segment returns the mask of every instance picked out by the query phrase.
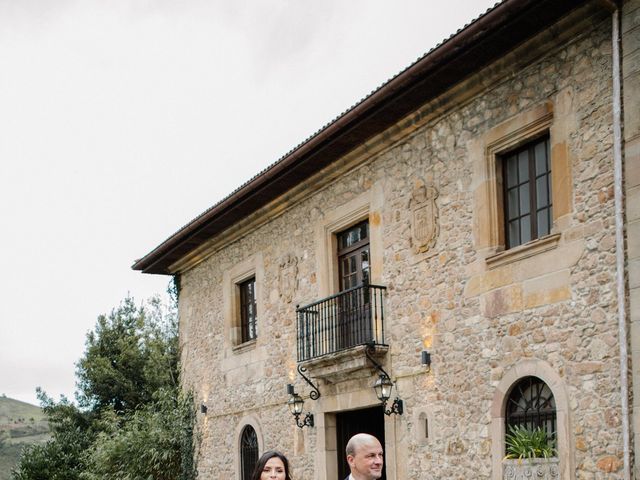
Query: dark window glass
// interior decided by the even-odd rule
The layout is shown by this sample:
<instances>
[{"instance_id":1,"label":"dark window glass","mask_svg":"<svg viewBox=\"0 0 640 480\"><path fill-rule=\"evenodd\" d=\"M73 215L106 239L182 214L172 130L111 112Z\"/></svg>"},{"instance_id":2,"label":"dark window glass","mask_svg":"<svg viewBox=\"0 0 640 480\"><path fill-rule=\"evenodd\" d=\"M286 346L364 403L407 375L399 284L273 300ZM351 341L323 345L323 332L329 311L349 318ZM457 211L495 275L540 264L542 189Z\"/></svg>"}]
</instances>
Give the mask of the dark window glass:
<instances>
[{"instance_id":1,"label":"dark window glass","mask_svg":"<svg viewBox=\"0 0 640 480\"><path fill-rule=\"evenodd\" d=\"M362 270L362 278L363 284L369 284L369 269L370 271L369 264L369 249L365 249L360 251L361 256L360 259L360 263Z\"/></svg>"},{"instance_id":2,"label":"dark window glass","mask_svg":"<svg viewBox=\"0 0 640 480\"><path fill-rule=\"evenodd\" d=\"M256 303L255 278L252 278L238 285L240 292L240 312L242 343L246 342L257 338L257 316Z\"/></svg>"},{"instance_id":3,"label":"dark window glass","mask_svg":"<svg viewBox=\"0 0 640 480\"><path fill-rule=\"evenodd\" d=\"M519 425L531 430L539 427L544 430L549 438L555 438L556 426L556 410L555 401L552 392L545 382L538 378L533 376L523 378L515 384L510 393L507 402L505 416L507 428L505 432L509 431L508 427Z\"/></svg>"},{"instance_id":4,"label":"dark window glass","mask_svg":"<svg viewBox=\"0 0 640 480\"><path fill-rule=\"evenodd\" d=\"M511 248L541 237L550 233L552 223L551 172L549 158L549 138L545 137L529 143L515 151L503 156L503 178L504 182L506 247Z\"/></svg>"},{"instance_id":5,"label":"dark window glass","mask_svg":"<svg viewBox=\"0 0 640 480\"><path fill-rule=\"evenodd\" d=\"M346 230L338 234L339 242L339 250L342 250L350 248L364 240L368 239L368 223L369 222L365 221Z\"/></svg>"},{"instance_id":6,"label":"dark window glass","mask_svg":"<svg viewBox=\"0 0 640 480\"><path fill-rule=\"evenodd\" d=\"M242 471L241 476L241 480L250 480L253 471L258 461L258 444L256 432L252 426L246 425L242 431L240 444L241 466Z\"/></svg>"}]
</instances>

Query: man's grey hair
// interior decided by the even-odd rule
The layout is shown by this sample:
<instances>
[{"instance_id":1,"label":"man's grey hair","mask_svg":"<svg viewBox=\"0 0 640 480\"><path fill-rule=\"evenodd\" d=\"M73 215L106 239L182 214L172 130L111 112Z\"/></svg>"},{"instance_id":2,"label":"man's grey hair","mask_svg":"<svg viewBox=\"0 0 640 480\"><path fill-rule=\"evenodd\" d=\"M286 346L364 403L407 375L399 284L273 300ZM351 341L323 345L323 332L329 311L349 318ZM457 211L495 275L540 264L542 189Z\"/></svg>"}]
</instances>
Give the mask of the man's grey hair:
<instances>
[{"instance_id":1,"label":"man's grey hair","mask_svg":"<svg viewBox=\"0 0 640 480\"><path fill-rule=\"evenodd\" d=\"M356 449L364 444L370 443L373 441L379 443L378 439L374 436L364 433L360 433L351 437L346 446L346 456L355 456Z\"/></svg>"}]
</instances>

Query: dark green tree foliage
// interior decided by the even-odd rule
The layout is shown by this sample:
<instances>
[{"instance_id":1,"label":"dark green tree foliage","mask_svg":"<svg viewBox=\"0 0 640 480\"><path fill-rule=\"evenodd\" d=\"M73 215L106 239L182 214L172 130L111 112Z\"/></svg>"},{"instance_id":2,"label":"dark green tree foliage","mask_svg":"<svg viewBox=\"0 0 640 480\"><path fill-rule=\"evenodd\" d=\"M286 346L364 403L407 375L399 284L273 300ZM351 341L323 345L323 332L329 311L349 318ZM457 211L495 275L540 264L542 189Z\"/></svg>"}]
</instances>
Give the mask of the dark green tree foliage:
<instances>
[{"instance_id":1,"label":"dark green tree foliage","mask_svg":"<svg viewBox=\"0 0 640 480\"><path fill-rule=\"evenodd\" d=\"M87 335L86 352L77 364L78 390L76 394L79 407L63 398L57 403L40 391L39 397L48 417L53 438L44 445L30 447L24 451L19 464L13 473L14 480L162 480L166 479L193 480L196 475L194 460L194 403L192 397L181 393L178 382L178 345L175 306L166 309L157 298L150 301L146 307L137 307L132 298L128 298L108 316L100 315L94 330Z\"/></svg>"},{"instance_id":2,"label":"dark green tree foliage","mask_svg":"<svg viewBox=\"0 0 640 480\"><path fill-rule=\"evenodd\" d=\"M162 306L158 300L152 300L148 309L136 307L132 298L126 298L120 307L111 312L109 316L99 315L95 330L87 335L85 356L78 362L76 374L78 379L79 394L78 399L81 406L99 410L109 407L119 413L133 410L139 406L152 401L154 392L166 386L177 387L177 338L174 312L162 315Z\"/></svg>"},{"instance_id":3,"label":"dark green tree foliage","mask_svg":"<svg viewBox=\"0 0 640 480\"><path fill-rule=\"evenodd\" d=\"M47 416L52 434L52 438L45 444L41 445L37 444L26 447L22 454L19 464L13 473L13 479L18 480L74 480L80 478L80 474L86 469L85 458L85 451L91 446L97 435L94 427L95 413L81 411L64 397L57 404L42 391L38 390L38 397Z\"/></svg>"},{"instance_id":4,"label":"dark green tree foliage","mask_svg":"<svg viewBox=\"0 0 640 480\"><path fill-rule=\"evenodd\" d=\"M173 390L161 390L156 393L154 401L137 410L120 426L117 418L112 418L110 428L102 432L89 453L91 468L81 478L85 480L112 480L135 479L174 480L190 480L195 478L195 466L193 460L193 431L194 417L193 400L189 394L176 396Z\"/></svg>"}]
</instances>

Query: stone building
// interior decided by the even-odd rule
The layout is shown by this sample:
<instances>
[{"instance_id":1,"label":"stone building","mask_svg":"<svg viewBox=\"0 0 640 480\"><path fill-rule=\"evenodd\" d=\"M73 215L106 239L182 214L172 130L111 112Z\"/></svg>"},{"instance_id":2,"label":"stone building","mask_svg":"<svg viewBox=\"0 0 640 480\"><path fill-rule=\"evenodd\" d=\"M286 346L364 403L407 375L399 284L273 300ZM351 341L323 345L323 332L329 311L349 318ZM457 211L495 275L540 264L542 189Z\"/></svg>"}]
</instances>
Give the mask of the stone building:
<instances>
[{"instance_id":1,"label":"stone building","mask_svg":"<svg viewBox=\"0 0 640 480\"><path fill-rule=\"evenodd\" d=\"M175 275L179 282L180 337L184 388L193 390L202 411L198 416L201 443L198 456L200 479L245 479L258 454L275 447L290 456L295 480L335 480L344 477L343 447L352 431L372 431L383 441L387 479L502 478L507 425L541 426L556 441L559 476L563 479L627 478L634 476L634 456L639 440L640 290L640 0L505 0L443 43L136 262L134 268L147 273ZM392 381L391 398L382 406L372 385ZM298 395L304 402L302 413L295 419L288 406Z\"/></svg>"}]
</instances>

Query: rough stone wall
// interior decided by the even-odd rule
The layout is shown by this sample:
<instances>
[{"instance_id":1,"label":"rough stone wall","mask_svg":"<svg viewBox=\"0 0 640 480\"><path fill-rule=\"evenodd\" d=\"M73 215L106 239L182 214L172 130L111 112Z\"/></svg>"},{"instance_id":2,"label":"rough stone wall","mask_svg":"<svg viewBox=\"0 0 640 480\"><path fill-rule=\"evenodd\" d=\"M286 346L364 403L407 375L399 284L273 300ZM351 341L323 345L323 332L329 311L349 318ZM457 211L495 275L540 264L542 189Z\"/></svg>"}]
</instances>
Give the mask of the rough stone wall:
<instances>
[{"instance_id":1,"label":"rough stone wall","mask_svg":"<svg viewBox=\"0 0 640 480\"><path fill-rule=\"evenodd\" d=\"M290 455L295 480L319 479L316 464L317 430L296 428L287 410L285 386L296 377L295 305L318 301L315 225L325 215L378 185L382 187L383 268L381 282L388 287L385 331L390 350L386 360L407 410L396 422L397 478L491 478L491 407L496 387L505 374L523 359L539 359L549 364L563 381L569 399L570 451L576 478L619 478L622 449L615 290L612 142L611 125L611 47L609 23L604 22L589 33L496 84L471 101L455 107L394 146L233 243L182 275L180 302L183 380L208 407L207 416L201 416L200 479L237 478L239 429L247 418L258 425L261 449L278 448ZM522 260L490 271L474 243L474 173L469 157L469 142L513 116L545 102L567 88L572 91L576 125L569 138L572 193L570 213L562 218L559 247L571 249L573 259L556 272L553 253L539 253L532 262L543 265L539 273L520 272ZM259 251L264 275L258 292L261 299L258 340L253 348L231 349L225 332L224 273ZM410 198L417 178L432 182L438 190L439 238L427 253L416 253L411 244ZM291 303L282 300L278 280L280 259L288 253L297 257L298 284ZM343 385L320 385L324 396L339 395L368 388L366 381ZM428 345L434 361L429 375L419 368L419 354ZM431 433L428 441L418 439L422 412L428 412ZM469 287L473 276L479 276L482 289ZM501 277L493 289L491 275Z\"/></svg>"}]
</instances>

